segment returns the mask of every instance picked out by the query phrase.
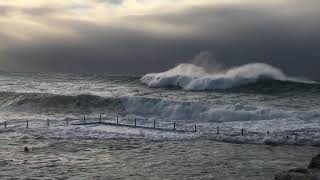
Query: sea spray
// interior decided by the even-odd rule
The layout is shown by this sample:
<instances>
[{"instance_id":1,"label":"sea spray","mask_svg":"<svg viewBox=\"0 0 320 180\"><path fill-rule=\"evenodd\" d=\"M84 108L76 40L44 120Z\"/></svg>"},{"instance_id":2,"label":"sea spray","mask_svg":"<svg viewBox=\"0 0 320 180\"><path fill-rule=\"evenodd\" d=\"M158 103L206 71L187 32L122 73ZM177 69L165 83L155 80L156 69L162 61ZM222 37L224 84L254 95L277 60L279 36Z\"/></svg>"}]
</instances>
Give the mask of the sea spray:
<instances>
[{"instance_id":1,"label":"sea spray","mask_svg":"<svg viewBox=\"0 0 320 180\"><path fill-rule=\"evenodd\" d=\"M207 51L202 51L191 60L191 64L193 64L197 66L201 67L208 73L214 74L215 73L222 72L224 69L223 65L214 58L214 56L211 52Z\"/></svg>"},{"instance_id":2,"label":"sea spray","mask_svg":"<svg viewBox=\"0 0 320 180\"><path fill-rule=\"evenodd\" d=\"M148 74L142 77L140 81L150 87L178 87L187 90L196 90L194 91L206 90L227 89L258 82L260 80L269 79L283 81L295 81L305 83L309 83L312 81L305 81L301 79L286 76L281 70L270 65L262 63L252 63L248 64L226 70L222 72L214 73L208 73L203 67L197 66L193 64L181 64L165 72Z\"/></svg>"}]
</instances>

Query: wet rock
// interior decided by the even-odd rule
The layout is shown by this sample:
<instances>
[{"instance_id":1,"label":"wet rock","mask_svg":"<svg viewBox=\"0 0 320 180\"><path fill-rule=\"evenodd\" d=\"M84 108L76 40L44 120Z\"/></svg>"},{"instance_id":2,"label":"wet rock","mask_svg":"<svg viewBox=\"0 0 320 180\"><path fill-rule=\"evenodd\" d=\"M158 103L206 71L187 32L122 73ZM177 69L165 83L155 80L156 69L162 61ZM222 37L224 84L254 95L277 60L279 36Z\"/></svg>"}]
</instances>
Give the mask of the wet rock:
<instances>
[{"instance_id":1,"label":"wet rock","mask_svg":"<svg viewBox=\"0 0 320 180\"><path fill-rule=\"evenodd\" d=\"M310 175L309 174L305 174L292 172L288 172L286 173L280 174L275 176L275 180L312 180Z\"/></svg>"},{"instance_id":2,"label":"wet rock","mask_svg":"<svg viewBox=\"0 0 320 180\"><path fill-rule=\"evenodd\" d=\"M275 180L320 180L320 154L318 155L312 159L308 167L308 169L304 168L298 168L290 169L289 171L279 174L275 176Z\"/></svg>"},{"instance_id":3,"label":"wet rock","mask_svg":"<svg viewBox=\"0 0 320 180\"><path fill-rule=\"evenodd\" d=\"M275 176L275 180L320 180L320 171L316 170L313 170L301 168L294 168L296 169L292 169L287 172L282 173Z\"/></svg>"},{"instance_id":4,"label":"wet rock","mask_svg":"<svg viewBox=\"0 0 320 180\"><path fill-rule=\"evenodd\" d=\"M296 173L306 174L310 174L310 171L308 169L302 168L295 168L290 170L289 171L289 172Z\"/></svg>"},{"instance_id":5,"label":"wet rock","mask_svg":"<svg viewBox=\"0 0 320 180\"><path fill-rule=\"evenodd\" d=\"M310 169L320 169L320 154L317 155L317 156L312 159L308 167Z\"/></svg>"}]
</instances>

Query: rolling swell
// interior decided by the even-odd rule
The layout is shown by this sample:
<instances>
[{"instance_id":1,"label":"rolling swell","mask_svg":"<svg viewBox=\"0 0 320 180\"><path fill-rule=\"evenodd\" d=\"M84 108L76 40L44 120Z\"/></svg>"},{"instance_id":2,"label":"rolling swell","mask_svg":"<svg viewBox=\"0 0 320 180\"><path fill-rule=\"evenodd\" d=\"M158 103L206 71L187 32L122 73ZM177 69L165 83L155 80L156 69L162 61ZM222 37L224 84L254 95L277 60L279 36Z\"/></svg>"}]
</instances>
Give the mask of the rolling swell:
<instances>
[{"instance_id":1,"label":"rolling swell","mask_svg":"<svg viewBox=\"0 0 320 180\"><path fill-rule=\"evenodd\" d=\"M270 119L296 116L288 112L269 108L245 106L239 104L230 106L212 107L208 104L196 102L185 102L162 99L158 98L128 96L130 97L103 97L83 94L74 96L50 94L35 93L0 92L1 109L8 109L12 108L24 111L30 111L34 113L49 112L76 113L95 112L99 113L105 111L105 110L117 113L133 114L145 117L157 117L163 119L197 120L213 122L222 121L222 122L251 120Z\"/></svg>"},{"instance_id":2,"label":"rolling swell","mask_svg":"<svg viewBox=\"0 0 320 180\"><path fill-rule=\"evenodd\" d=\"M5 92L0 92L0 100L1 104L0 106L2 109L7 108L18 108L26 110L36 110L34 109L42 110L51 111L49 110L56 111L81 111L100 110L106 108L110 110L121 111L123 108L121 101L121 99L117 98L106 98L92 95L84 94L73 96L42 93L27 93Z\"/></svg>"},{"instance_id":3,"label":"rolling swell","mask_svg":"<svg viewBox=\"0 0 320 180\"><path fill-rule=\"evenodd\" d=\"M309 93L309 95L314 94L320 94L320 84L314 83L306 83L290 81L283 81L271 79L266 79L260 78L262 79L257 80L257 82L244 85L238 87L234 87L229 89L221 90L217 90L215 91L226 92L239 92L243 93L262 94L272 94L285 93L289 93L293 95L298 95L302 93Z\"/></svg>"}]
</instances>

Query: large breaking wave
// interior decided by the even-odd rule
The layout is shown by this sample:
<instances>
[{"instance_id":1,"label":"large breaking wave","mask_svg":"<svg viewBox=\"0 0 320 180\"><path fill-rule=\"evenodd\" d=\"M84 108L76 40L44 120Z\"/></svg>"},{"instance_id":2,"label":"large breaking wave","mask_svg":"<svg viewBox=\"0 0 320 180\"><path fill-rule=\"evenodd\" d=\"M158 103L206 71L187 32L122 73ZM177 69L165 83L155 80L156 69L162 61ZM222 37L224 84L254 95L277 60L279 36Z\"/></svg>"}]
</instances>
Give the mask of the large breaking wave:
<instances>
[{"instance_id":1,"label":"large breaking wave","mask_svg":"<svg viewBox=\"0 0 320 180\"><path fill-rule=\"evenodd\" d=\"M269 79L273 80L284 81L289 81L301 83L315 83L315 82L303 79L289 77L284 74L281 70L270 65L262 63L252 63L241 66L229 69L224 71L209 73L202 67L192 64L181 64L167 71L160 73L156 73L148 74L142 77L140 81L150 87L174 87L181 88L187 90L193 90L197 91L204 90L208 90L227 89L255 83L261 80Z\"/></svg>"}]
</instances>

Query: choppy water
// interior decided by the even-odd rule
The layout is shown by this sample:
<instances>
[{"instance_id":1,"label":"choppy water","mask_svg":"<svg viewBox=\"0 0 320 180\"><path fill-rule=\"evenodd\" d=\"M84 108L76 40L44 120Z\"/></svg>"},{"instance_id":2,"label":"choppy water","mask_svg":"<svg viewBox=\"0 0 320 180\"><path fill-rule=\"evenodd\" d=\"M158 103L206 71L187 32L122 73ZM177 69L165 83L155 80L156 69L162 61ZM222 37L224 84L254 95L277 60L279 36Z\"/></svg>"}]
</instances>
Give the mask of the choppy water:
<instances>
[{"instance_id":1,"label":"choppy water","mask_svg":"<svg viewBox=\"0 0 320 180\"><path fill-rule=\"evenodd\" d=\"M319 149L307 145L320 145L320 85L315 82L306 82L277 78L255 77L255 81L246 79L245 83L233 83L231 87L222 84L229 82L231 77L222 83L220 79L208 77L202 81L208 84L207 88L194 89L190 86L198 83L199 87L199 77L179 76L171 76L160 74L148 75L147 79L136 76L112 76L99 74L4 73L0 73L0 178L19 177L39 178L48 177L59 179L71 178L76 179L110 179L114 178L141 179L256 179L270 179L276 173L291 167L304 166ZM135 118L139 125L152 126L155 120L158 127L172 128L172 122L176 122L177 129L191 131L183 133L124 127L93 125L79 126L66 126L65 118L79 119L86 115L88 121L96 121L101 113L104 121L113 123L118 115L121 123L132 124ZM21 152L24 146L30 146L33 150L29 153ZM263 144L277 144L285 146L274 147ZM195 123L197 126L197 133L192 132ZM220 134L216 134L216 126L219 126ZM26 120L29 120L29 129L26 129ZM49 128L46 119L51 119ZM7 122L7 129L4 128L3 122ZM237 75L232 81L239 80ZM240 134L244 128L244 137ZM216 82L220 86L213 86Z\"/></svg>"},{"instance_id":2,"label":"choppy water","mask_svg":"<svg viewBox=\"0 0 320 180\"><path fill-rule=\"evenodd\" d=\"M18 133L8 133L7 139L1 138L0 141L1 146L0 157L0 179L10 178L49 179L239 179L254 180L258 179L265 180L273 179L275 173L285 171L290 168L301 167L306 167L313 156L320 151L315 147L291 146L277 146L234 144L204 140L172 141L120 140L111 140L68 138L50 138L39 136L22 135ZM22 145L32 146L31 152L25 154L22 150Z\"/></svg>"}]
</instances>

